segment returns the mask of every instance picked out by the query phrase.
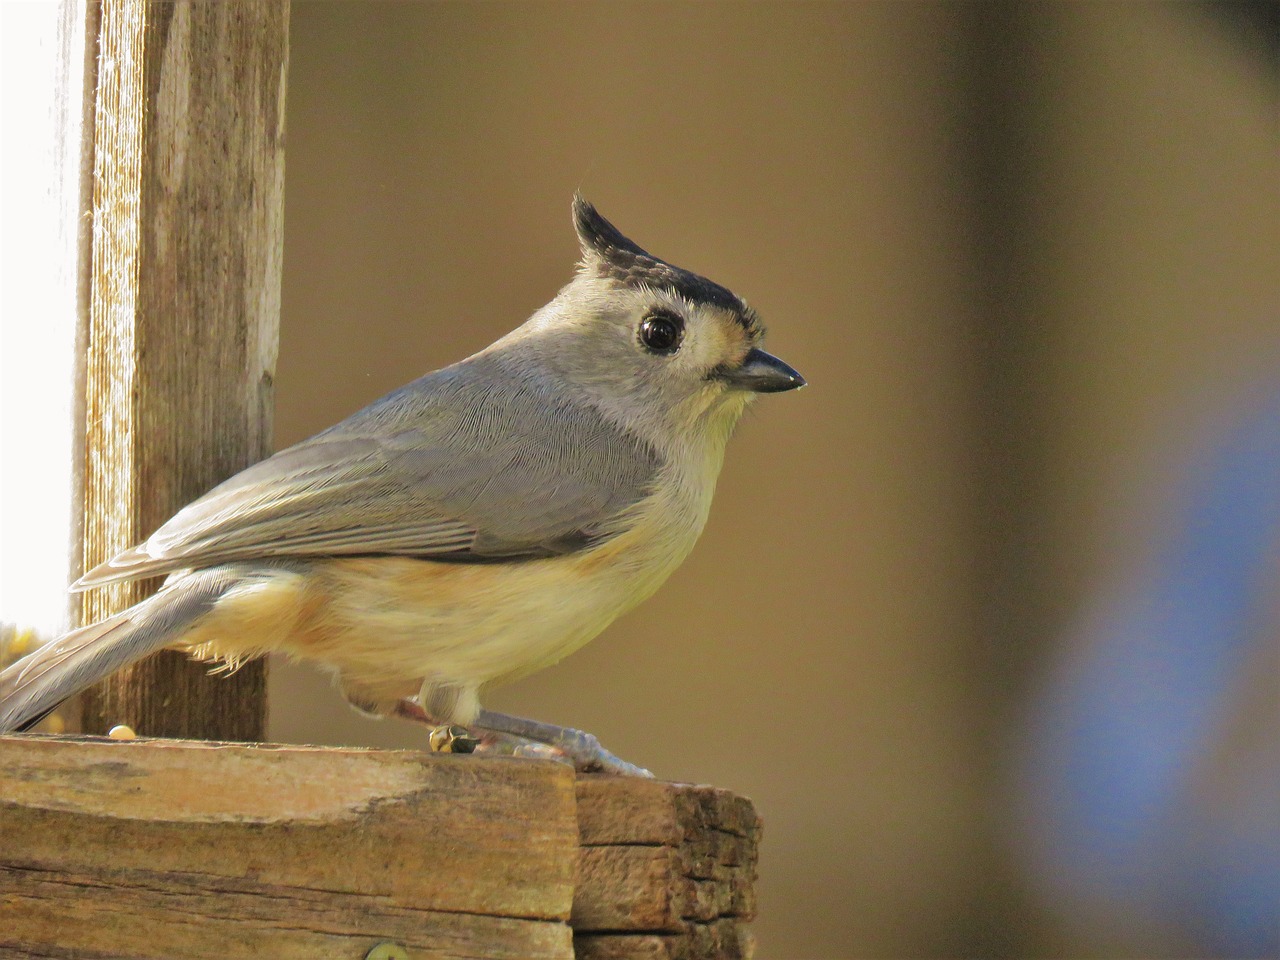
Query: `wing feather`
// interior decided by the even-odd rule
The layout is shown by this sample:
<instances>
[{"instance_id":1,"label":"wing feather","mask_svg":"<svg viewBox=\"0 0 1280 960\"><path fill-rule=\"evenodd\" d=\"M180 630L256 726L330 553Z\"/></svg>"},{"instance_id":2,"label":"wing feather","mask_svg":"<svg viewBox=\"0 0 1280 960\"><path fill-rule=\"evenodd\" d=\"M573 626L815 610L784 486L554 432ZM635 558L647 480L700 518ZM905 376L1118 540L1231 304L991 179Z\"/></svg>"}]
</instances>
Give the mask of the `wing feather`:
<instances>
[{"instance_id":1,"label":"wing feather","mask_svg":"<svg viewBox=\"0 0 1280 960\"><path fill-rule=\"evenodd\" d=\"M559 395L552 384L541 383L482 356L423 378L373 404L329 430L242 471L175 515L146 541L91 571L76 584L82 587L241 560L274 557L391 554L469 561L517 560L565 553L609 534L615 517L646 495L660 463L654 450L581 401Z\"/></svg>"}]
</instances>

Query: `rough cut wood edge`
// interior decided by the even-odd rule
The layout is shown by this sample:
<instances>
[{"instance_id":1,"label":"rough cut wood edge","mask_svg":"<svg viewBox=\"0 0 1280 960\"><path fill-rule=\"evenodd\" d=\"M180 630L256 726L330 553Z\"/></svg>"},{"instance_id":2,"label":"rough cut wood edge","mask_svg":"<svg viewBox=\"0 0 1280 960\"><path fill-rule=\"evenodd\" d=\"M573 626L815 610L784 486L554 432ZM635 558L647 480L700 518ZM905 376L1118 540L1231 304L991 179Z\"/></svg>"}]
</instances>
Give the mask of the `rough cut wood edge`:
<instances>
[{"instance_id":1,"label":"rough cut wood edge","mask_svg":"<svg viewBox=\"0 0 1280 960\"><path fill-rule=\"evenodd\" d=\"M93 738L0 736L0 933L0 956L359 958L380 939L390 939L423 956L565 960L573 954L568 917L574 887L577 832L572 770L555 763L433 755L415 752L153 741L114 742Z\"/></svg>"},{"instance_id":2,"label":"rough cut wood edge","mask_svg":"<svg viewBox=\"0 0 1280 960\"><path fill-rule=\"evenodd\" d=\"M628 779L600 776L583 776L578 779L577 794L581 809L579 821L581 842L585 845L629 843L674 845L685 839L702 837L711 830L744 838L753 843L758 842L763 824L750 800L724 789L706 785L680 784L656 780Z\"/></svg>"},{"instance_id":3,"label":"rough cut wood edge","mask_svg":"<svg viewBox=\"0 0 1280 960\"><path fill-rule=\"evenodd\" d=\"M580 850L578 886L572 916L577 957L616 960L623 958L749 958L755 944L746 926L756 913L755 888L761 821L749 799L713 787L605 777L580 777L577 786Z\"/></svg>"},{"instance_id":4,"label":"rough cut wood edge","mask_svg":"<svg viewBox=\"0 0 1280 960\"><path fill-rule=\"evenodd\" d=\"M755 954L755 939L750 930L737 922L727 920L705 925L697 925L684 935L642 934L574 934L575 960L751 960Z\"/></svg>"},{"instance_id":5,"label":"rough cut wood edge","mask_svg":"<svg viewBox=\"0 0 1280 960\"><path fill-rule=\"evenodd\" d=\"M181 507L223 479L271 452L272 386L277 347L283 234L284 111L289 0L227 0L217 3L104 0L101 17L98 84L94 117L94 205L86 407L84 559L88 568L141 540ZM83 729L99 733L121 721L146 734L258 741L265 729L265 664L249 664L232 678L210 678L203 666L166 652L119 674L85 697ZM93 621L137 601L155 584L125 584L86 593L81 615Z\"/></svg>"}]
</instances>

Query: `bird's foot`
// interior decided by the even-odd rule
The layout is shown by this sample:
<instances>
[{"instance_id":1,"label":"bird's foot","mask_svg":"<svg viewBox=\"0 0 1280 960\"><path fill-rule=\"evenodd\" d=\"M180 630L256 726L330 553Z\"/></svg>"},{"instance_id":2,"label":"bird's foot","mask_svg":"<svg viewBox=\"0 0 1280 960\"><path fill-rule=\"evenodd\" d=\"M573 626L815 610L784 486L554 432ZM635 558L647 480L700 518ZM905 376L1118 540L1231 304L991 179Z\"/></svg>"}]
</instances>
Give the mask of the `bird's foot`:
<instances>
[{"instance_id":1,"label":"bird's foot","mask_svg":"<svg viewBox=\"0 0 1280 960\"><path fill-rule=\"evenodd\" d=\"M544 757L572 764L580 772L653 778L650 771L621 759L603 747L594 735L578 730L489 711L483 709L472 728L481 734L481 751L508 752L515 755Z\"/></svg>"},{"instance_id":2,"label":"bird's foot","mask_svg":"<svg viewBox=\"0 0 1280 960\"><path fill-rule=\"evenodd\" d=\"M477 753L553 760L571 765L580 772L652 778L653 774L647 770L621 759L603 747L594 735L578 730L483 710L470 727L441 723L414 700L401 700L393 711L401 717L430 725L429 743L433 752L454 753Z\"/></svg>"}]
</instances>

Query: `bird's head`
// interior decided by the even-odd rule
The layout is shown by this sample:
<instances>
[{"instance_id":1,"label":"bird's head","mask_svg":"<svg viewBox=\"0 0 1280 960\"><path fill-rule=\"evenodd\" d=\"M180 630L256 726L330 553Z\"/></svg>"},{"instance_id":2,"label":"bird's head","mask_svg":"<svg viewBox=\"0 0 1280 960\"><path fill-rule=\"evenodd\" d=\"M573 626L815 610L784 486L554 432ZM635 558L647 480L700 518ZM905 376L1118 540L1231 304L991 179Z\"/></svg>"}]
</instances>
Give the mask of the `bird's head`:
<instances>
[{"instance_id":1,"label":"bird's head","mask_svg":"<svg viewBox=\"0 0 1280 960\"><path fill-rule=\"evenodd\" d=\"M761 348L765 330L756 312L744 300L718 284L653 256L621 233L580 195L573 202L573 218L581 248L581 259L574 279L527 324L525 346L535 346L541 360L575 388L580 388L612 416L665 448L664 439L709 430L726 436L750 400L760 393L787 391L806 384L799 373Z\"/></svg>"}]
</instances>

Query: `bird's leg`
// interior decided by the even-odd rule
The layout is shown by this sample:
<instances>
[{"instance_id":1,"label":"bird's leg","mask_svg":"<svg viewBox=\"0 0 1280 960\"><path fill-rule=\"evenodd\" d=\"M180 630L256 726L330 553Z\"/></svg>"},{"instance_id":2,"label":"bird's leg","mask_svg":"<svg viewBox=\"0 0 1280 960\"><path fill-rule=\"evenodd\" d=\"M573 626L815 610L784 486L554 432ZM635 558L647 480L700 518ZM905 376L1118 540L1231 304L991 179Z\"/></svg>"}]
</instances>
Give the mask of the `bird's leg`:
<instances>
[{"instance_id":1,"label":"bird's leg","mask_svg":"<svg viewBox=\"0 0 1280 960\"><path fill-rule=\"evenodd\" d=\"M605 749L594 735L578 730L486 710L482 710L471 728L502 739L513 738L535 747L542 747L571 762L579 772L599 772L650 778L654 776L648 770L626 762ZM488 740L482 736L481 749L487 747ZM520 755L544 755L528 751Z\"/></svg>"},{"instance_id":2,"label":"bird's leg","mask_svg":"<svg viewBox=\"0 0 1280 960\"><path fill-rule=\"evenodd\" d=\"M620 759L602 746L594 735L574 729L484 710L469 728L454 724L442 724L415 699L398 700L393 712L397 716L432 726L430 742L433 752L466 753L477 752L490 754L548 759L571 764L581 772L599 772L649 778L653 775L647 770Z\"/></svg>"}]
</instances>

